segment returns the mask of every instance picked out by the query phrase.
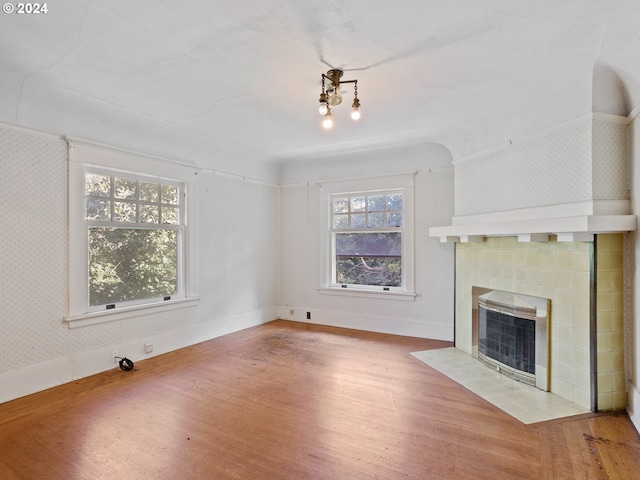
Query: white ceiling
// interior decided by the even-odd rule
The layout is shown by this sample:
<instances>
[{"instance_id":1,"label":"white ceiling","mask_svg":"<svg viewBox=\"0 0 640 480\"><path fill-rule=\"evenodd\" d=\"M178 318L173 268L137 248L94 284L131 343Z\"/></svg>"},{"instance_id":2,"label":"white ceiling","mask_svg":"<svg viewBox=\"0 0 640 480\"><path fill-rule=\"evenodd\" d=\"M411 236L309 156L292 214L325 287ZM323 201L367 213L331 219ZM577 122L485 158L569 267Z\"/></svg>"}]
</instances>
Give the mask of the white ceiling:
<instances>
[{"instance_id":1,"label":"white ceiling","mask_svg":"<svg viewBox=\"0 0 640 480\"><path fill-rule=\"evenodd\" d=\"M398 2L375 0L268 0L254 1L72 0L49 2L47 14L2 14L0 36L1 87L0 92L0 121L94 141L254 177L270 179L274 162L308 158L326 153L419 142L437 142L447 147L455 159L594 111L626 115L640 105L640 3L636 0L402 0ZM362 117L358 123L350 119L351 88L347 86L346 105L334 108L335 129L324 132L317 109L321 74L332 66L345 69L344 79L357 78Z\"/></svg>"}]
</instances>

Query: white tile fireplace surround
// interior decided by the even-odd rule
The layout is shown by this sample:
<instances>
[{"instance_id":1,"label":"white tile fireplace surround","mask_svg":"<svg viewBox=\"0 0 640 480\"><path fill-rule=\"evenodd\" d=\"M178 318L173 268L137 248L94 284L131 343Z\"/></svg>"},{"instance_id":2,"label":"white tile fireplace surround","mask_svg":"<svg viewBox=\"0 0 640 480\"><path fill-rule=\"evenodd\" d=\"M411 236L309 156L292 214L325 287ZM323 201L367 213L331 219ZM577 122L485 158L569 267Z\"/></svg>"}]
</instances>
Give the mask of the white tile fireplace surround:
<instances>
[{"instance_id":1,"label":"white tile fireplace surround","mask_svg":"<svg viewBox=\"0 0 640 480\"><path fill-rule=\"evenodd\" d=\"M624 361L623 281L622 234L598 234L594 242L559 242L552 236L545 242L518 242L517 237L490 237L481 242L456 244L456 348L477 357L477 347L473 345L472 311L477 300L472 293L472 286L500 290L550 299L549 333L550 341L549 367L551 392L587 409L610 410L625 408L626 403Z\"/></svg>"}]
</instances>

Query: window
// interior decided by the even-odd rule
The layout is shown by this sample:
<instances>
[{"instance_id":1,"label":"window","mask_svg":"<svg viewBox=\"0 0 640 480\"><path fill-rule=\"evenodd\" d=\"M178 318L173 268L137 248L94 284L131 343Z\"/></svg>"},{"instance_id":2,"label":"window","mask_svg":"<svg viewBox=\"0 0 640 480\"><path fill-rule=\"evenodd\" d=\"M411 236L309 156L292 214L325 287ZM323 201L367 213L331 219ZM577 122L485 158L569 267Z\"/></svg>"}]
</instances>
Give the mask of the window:
<instances>
[{"instance_id":1,"label":"window","mask_svg":"<svg viewBox=\"0 0 640 480\"><path fill-rule=\"evenodd\" d=\"M188 307L197 304L195 248L194 206L187 201L192 198L198 171L192 167L168 161L85 143L69 141L69 314L64 318L70 328L139 316L157 311Z\"/></svg>"},{"instance_id":2,"label":"window","mask_svg":"<svg viewBox=\"0 0 640 480\"><path fill-rule=\"evenodd\" d=\"M326 259L322 293L348 294L360 296L371 296L404 297L410 300L415 296L413 292L413 175L392 176L380 178L332 182L321 186L325 200L326 213L323 217Z\"/></svg>"},{"instance_id":3,"label":"window","mask_svg":"<svg viewBox=\"0 0 640 480\"><path fill-rule=\"evenodd\" d=\"M168 300L173 296L183 296L181 268L184 231L183 196L184 188L181 183L136 176L125 172L112 173L108 171L89 168L85 171L85 228L88 245L88 307L102 309L141 302Z\"/></svg>"},{"instance_id":4,"label":"window","mask_svg":"<svg viewBox=\"0 0 640 480\"><path fill-rule=\"evenodd\" d=\"M402 255L403 195L401 191L387 192L357 193L349 195L340 194L331 196L332 266L332 284L392 287L402 287Z\"/></svg>"}]
</instances>

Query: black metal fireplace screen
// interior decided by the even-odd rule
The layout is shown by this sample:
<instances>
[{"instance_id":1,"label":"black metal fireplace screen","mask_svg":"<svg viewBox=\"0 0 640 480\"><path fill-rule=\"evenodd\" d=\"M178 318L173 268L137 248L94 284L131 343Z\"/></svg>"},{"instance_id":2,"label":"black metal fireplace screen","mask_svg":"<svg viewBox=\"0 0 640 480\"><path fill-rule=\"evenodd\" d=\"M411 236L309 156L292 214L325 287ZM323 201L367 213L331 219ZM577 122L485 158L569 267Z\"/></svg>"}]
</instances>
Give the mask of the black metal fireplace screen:
<instances>
[{"instance_id":1,"label":"black metal fireplace screen","mask_svg":"<svg viewBox=\"0 0 640 480\"><path fill-rule=\"evenodd\" d=\"M480 353L515 369L535 375L535 345L536 337L535 320L516 317L510 314L479 306L479 330L478 349Z\"/></svg>"},{"instance_id":2,"label":"black metal fireplace screen","mask_svg":"<svg viewBox=\"0 0 640 480\"><path fill-rule=\"evenodd\" d=\"M472 354L486 365L514 379L537 387L545 391L549 391L549 346L548 327L550 300L518 293L495 290L473 286L472 291L472 302L474 306L472 314Z\"/></svg>"}]
</instances>

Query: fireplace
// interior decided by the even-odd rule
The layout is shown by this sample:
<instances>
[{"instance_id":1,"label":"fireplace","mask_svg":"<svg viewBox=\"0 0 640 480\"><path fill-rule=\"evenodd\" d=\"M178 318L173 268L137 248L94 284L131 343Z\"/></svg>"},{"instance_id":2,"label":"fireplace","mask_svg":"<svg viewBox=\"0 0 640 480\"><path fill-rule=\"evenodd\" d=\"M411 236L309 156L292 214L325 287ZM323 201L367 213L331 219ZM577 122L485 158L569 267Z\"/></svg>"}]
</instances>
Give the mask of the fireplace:
<instances>
[{"instance_id":1,"label":"fireplace","mask_svg":"<svg viewBox=\"0 0 640 480\"><path fill-rule=\"evenodd\" d=\"M477 287L473 287L472 297L474 302L473 323L473 346L474 354L483 364L511 378L537 387L545 391L549 391L549 371L548 324L550 299Z\"/></svg>"},{"instance_id":2,"label":"fireplace","mask_svg":"<svg viewBox=\"0 0 640 480\"><path fill-rule=\"evenodd\" d=\"M547 341L536 342L537 346L548 345L547 355L536 355L536 364L540 366L535 375L546 368L549 379L547 391L593 411L623 409L627 403L624 356L624 328L627 309L626 283L623 279L624 261L623 248L625 241L622 234L598 234L594 242L559 242L551 236L547 242L522 242L516 237L488 237L481 242L456 243L456 319L455 328L456 348L478 359L478 296L496 290L543 298L542 311L548 304ZM548 359L546 366L538 363L541 358Z\"/></svg>"}]
</instances>

